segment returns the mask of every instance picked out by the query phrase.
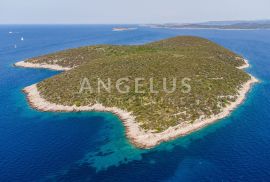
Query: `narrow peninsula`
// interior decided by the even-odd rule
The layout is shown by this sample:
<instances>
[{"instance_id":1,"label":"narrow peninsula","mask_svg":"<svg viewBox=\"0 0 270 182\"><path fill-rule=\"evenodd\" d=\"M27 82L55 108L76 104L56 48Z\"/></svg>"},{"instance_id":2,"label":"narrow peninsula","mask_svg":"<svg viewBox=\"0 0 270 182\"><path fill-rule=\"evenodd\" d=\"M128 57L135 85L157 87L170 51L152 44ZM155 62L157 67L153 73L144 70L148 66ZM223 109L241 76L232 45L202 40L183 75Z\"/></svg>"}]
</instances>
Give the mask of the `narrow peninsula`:
<instances>
[{"instance_id":1,"label":"narrow peninsula","mask_svg":"<svg viewBox=\"0 0 270 182\"><path fill-rule=\"evenodd\" d=\"M64 71L57 75L23 89L32 107L41 111L64 112L94 111L111 112L117 115L126 127L126 135L135 146L142 148L151 148L161 143L190 133L206 126L227 116L240 104L244 101L246 95L257 79L242 70L248 66L248 62L241 56L213 42L203 38L188 36L180 36L142 45L122 45L103 45L89 46L71 49L29 59L15 64L16 66L36 68L44 68ZM83 78L88 78L92 88L97 88L98 79L106 80L110 79L111 84L121 78L125 78L125 86L129 86L130 90L126 93L120 93L114 85L109 91L103 88L99 93L89 91L79 92ZM188 78L186 83L190 86L188 92L186 87L177 87L175 91L170 93L160 91L163 77L168 80ZM141 78L140 94L133 86L136 78ZM155 87L155 92L148 90L152 83Z\"/></svg>"}]
</instances>

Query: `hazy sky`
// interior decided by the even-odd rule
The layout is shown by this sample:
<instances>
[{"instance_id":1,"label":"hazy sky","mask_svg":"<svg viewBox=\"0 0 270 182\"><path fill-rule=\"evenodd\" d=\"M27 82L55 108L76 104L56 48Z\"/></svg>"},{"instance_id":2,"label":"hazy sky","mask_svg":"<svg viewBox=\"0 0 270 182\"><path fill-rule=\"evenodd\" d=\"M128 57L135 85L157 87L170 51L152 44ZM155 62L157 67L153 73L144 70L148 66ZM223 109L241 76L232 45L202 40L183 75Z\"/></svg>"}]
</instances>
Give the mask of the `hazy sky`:
<instances>
[{"instance_id":1,"label":"hazy sky","mask_svg":"<svg viewBox=\"0 0 270 182\"><path fill-rule=\"evenodd\" d=\"M97 0L95 1L91 0L0 0L0 24L56 24L60 23L65 24L79 24L92 23L96 24L135 23L160 23L177 22L181 23L186 22L197 22L213 20L245 20L270 19L270 0Z\"/></svg>"}]
</instances>

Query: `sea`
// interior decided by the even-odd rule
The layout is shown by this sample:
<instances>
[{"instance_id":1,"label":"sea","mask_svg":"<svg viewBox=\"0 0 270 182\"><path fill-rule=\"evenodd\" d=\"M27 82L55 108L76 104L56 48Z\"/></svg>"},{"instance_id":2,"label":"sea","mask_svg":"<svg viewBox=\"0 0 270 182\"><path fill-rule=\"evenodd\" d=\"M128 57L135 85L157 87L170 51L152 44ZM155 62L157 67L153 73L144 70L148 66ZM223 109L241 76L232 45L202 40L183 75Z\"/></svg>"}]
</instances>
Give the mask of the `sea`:
<instances>
[{"instance_id":1,"label":"sea","mask_svg":"<svg viewBox=\"0 0 270 182\"><path fill-rule=\"evenodd\" d=\"M80 182L88 181L93 182L193 182L204 182L270 181L270 38L270 30L195 30L150 28L137 25L0 25L0 182L40 182L47 181ZM184 137L167 142L149 150L139 149L130 144L125 135L125 129L119 119L114 114L95 112L64 113L40 112L30 107L22 90L25 87L60 73L52 70L23 68L13 67L14 63L33 57L80 46L103 44L128 45L139 45L179 35L191 35L207 38L241 55L250 61L251 67L246 70L260 80L249 93L245 102L228 117L205 128ZM118 26L134 28L128 31L112 31L112 28Z\"/></svg>"}]
</instances>

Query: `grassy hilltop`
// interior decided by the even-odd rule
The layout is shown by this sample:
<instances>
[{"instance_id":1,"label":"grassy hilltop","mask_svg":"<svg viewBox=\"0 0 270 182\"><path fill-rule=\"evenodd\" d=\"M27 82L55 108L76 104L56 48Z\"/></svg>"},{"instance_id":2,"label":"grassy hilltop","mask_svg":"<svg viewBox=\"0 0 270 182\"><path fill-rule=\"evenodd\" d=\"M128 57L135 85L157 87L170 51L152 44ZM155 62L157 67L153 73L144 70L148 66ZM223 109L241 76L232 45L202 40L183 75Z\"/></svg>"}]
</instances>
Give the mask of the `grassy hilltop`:
<instances>
[{"instance_id":1,"label":"grassy hilltop","mask_svg":"<svg viewBox=\"0 0 270 182\"><path fill-rule=\"evenodd\" d=\"M192 122L201 117L209 117L210 115L217 114L230 102L235 100L240 86L251 78L249 75L243 71L236 68L244 64L243 59L238 55L206 39L195 37L176 37L138 46L124 46L106 45L90 46L67 50L27 60L27 62L37 63L56 64L65 67L74 68L69 71L63 72L38 84L38 89L43 97L47 100L54 103L65 105L74 105L81 106L98 103L110 107L114 106L133 113L140 125L146 130L163 131L169 127L177 125L183 122ZM112 89L110 94L104 89L99 93L94 93L86 92L78 93L80 89L80 83L83 78L88 78L93 89L97 88L97 79L99 78L105 82L111 77ZM116 80L124 77L130 79L124 85L130 86L130 92L123 94L119 93L115 87ZM177 78L177 90L170 94L162 91L162 79L167 77L169 89L173 78ZM144 93L135 93L134 81L137 77L146 79L141 89ZM191 79L187 82L191 87L190 93L184 93L185 88L181 86L181 79L187 78ZM155 90L159 90L159 93L151 93L149 89L149 79L153 78Z\"/></svg>"}]
</instances>

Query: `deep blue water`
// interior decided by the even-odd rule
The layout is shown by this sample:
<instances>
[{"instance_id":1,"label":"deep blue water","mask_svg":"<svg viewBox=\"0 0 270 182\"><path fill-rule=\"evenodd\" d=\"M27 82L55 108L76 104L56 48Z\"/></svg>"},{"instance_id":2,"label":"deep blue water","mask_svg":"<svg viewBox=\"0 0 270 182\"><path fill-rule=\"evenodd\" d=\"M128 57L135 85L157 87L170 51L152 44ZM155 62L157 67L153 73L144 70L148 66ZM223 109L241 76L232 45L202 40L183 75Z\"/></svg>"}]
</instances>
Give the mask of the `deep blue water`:
<instances>
[{"instance_id":1,"label":"deep blue water","mask_svg":"<svg viewBox=\"0 0 270 182\"><path fill-rule=\"evenodd\" d=\"M270 84L270 30L235 31L207 30L183 30L153 29L140 27L135 31L111 32L112 25L92 25L90 26L0 26L0 181L116 181L171 181L270 181ZM176 35L195 35L208 38L242 55L249 60L252 66L248 71L260 79L261 83L255 86L248 96L246 102L237 109L230 117L188 136L161 145L151 150L142 150L134 148L126 139L124 133L124 128L119 120L114 115L107 113L42 113L30 108L21 89L36 82L57 74L57 72L39 69L26 69L12 67L13 63L27 58L74 47L93 44L139 44L174 36ZM23 36L25 41L20 41Z\"/></svg>"}]
</instances>

